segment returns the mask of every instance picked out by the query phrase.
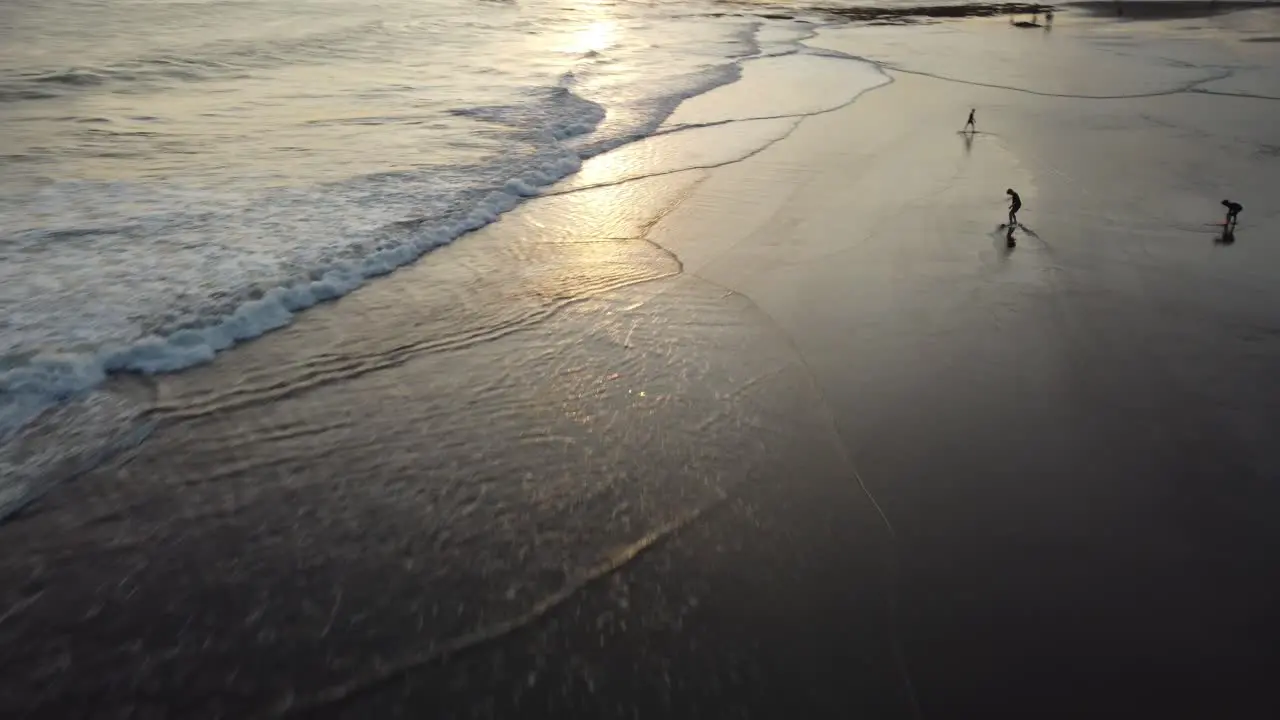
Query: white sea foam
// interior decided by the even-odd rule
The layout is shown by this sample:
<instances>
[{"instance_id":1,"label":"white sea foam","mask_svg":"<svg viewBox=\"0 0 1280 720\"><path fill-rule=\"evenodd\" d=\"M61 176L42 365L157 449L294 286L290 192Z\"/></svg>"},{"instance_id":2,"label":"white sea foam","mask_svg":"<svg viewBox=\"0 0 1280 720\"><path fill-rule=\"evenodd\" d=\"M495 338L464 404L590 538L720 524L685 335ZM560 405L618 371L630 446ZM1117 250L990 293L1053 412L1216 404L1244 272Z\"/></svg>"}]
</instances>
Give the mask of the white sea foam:
<instances>
[{"instance_id":1,"label":"white sea foam","mask_svg":"<svg viewBox=\"0 0 1280 720\"><path fill-rule=\"evenodd\" d=\"M316 32L264 37L210 16L208 34L233 32L236 42L205 43L198 32L168 37L183 48L151 49L104 5L95 9L118 36L112 51L139 44L136 58L63 38L40 38L93 68L46 83L58 97L74 92L89 113L66 118L61 147L50 143L41 126L21 122L42 100L24 96L0 99L0 122L8 129L4 149L14 160L0 190L0 438L10 437L45 408L86 392L114 373L167 374L209 361L227 348L289 324L298 312L342 296L482 226L581 167L582 160L649 135L681 101L739 77L737 61L762 51L757 18L677 17L661 9L623 8L602 19L534 1L515 16L500 7L482 11L489 28L435 28L419 21L414 3L398 4L372 24L361 11L335 25L329 0L307 0L301 16L317 22ZM325 66L324 114L297 124L298 88L316 63ZM8 43L0 57L0 74L42 59ZM767 34L765 50L783 48L804 33L794 27ZM447 49L468 45L457 33L474 32L467 55ZM23 11L58 15L57 3ZM377 84L365 76L385 58ZM155 116L166 108L182 108L180 117ZM460 17L477 10L459 2ZM49 167L62 179L48 182Z\"/></svg>"},{"instance_id":2,"label":"white sea foam","mask_svg":"<svg viewBox=\"0 0 1280 720\"><path fill-rule=\"evenodd\" d=\"M479 228L582 167L583 160L653 135L769 114L797 116L833 108L885 79L873 68L811 56L792 59L814 33L812 23L729 16L711 7L621 7L601 18L534 1L518 16L490 7L481 14L492 26L462 30L422 24L414 3L392 4L392 16L371 21L359 12L335 26L329 0L306 0L305 10L324 9L315 33L202 44L200 33L174 36L184 50L127 57L102 55L103 46L83 49L86 70L57 85L55 96L78 92L87 114L65 118L67 146L51 149L36 125L18 122L41 101L24 96L0 103L0 123L15 129L4 146L17 161L0 188L0 442L52 405L76 398L118 373L167 374L211 361L221 351L290 324L298 312L334 300ZM728 89L708 103L680 104L741 78L744 61L752 60L752 73L767 75L799 61L818 77L810 91L762 99ZM692 164L729 161L786 133L789 125L746 124L738 146L700 147L696 133L662 142ZM324 67L326 88L313 95L297 95L317 63ZM0 58L0 75L31 60L8 46ZM299 125L296 113L312 97L322 98L325 111ZM149 113L180 106L190 114L170 119ZM49 167L61 169L57 182L44 177ZM206 89L226 95L210 104ZM458 13L472 13L471 4L457 3ZM383 73L370 83L369 65Z\"/></svg>"},{"instance_id":3,"label":"white sea foam","mask_svg":"<svg viewBox=\"0 0 1280 720\"><path fill-rule=\"evenodd\" d=\"M31 409L40 405L37 398L60 399L99 384L111 372L170 373L212 360L216 353L290 323L295 314L318 303L336 299L355 290L370 278L385 275L468 232L490 223L538 189L579 169L581 161L577 155L565 150L557 159L507 182L503 191L492 191L467 214L443 227L415 231L395 246L375 251L356 262L339 263L324 271L318 279L273 287L260 297L244 302L228 314L216 316L203 326L182 329L166 334L151 334L122 345L104 347L93 353L41 353L0 374L0 389L8 396L6 404L0 407L0 427L12 427L31 416Z\"/></svg>"}]
</instances>

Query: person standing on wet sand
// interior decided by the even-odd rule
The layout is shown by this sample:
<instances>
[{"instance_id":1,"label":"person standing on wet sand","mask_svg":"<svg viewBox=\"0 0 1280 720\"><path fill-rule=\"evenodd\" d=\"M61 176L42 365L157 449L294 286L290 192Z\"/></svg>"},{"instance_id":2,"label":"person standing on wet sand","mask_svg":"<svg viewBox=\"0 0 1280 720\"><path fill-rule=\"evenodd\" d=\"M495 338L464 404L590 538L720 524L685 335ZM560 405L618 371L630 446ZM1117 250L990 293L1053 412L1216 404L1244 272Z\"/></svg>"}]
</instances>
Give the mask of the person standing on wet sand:
<instances>
[{"instance_id":1,"label":"person standing on wet sand","mask_svg":"<svg viewBox=\"0 0 1280 720\"><path fill-rule=\"evenodd\" d=\"M1224 199L1221 204L1227 208L1227 215L1223 226L1229 228L1234 228L1238 221L1238 215L1243 209L1241 204Z\"/></svg>"},{"instance_id":2,"label":"person standing on wet sand","mask_svg":"<svg viewBox=\"0 0 1280 720\"><path fill-rule=\"evenodd\" d=\"M1019 195L1011 188L1006 190L1006 194L1010 196L1011 202L1009 209L1009 227L1011 228L1017 224L1016 214L1022 205Z\"/></svg>"},{"instance_id":3,"label":"person standing on wet sand","mask_svg":"<svg viewBox=\"0 0 1280 720\"><path fill-rule=\"evenodd\" d=\"M976 128L975 113L976 109L971 109L965 126L965 131L969 131L971 130L976 132Z\"/></svg>"}]
</instances>

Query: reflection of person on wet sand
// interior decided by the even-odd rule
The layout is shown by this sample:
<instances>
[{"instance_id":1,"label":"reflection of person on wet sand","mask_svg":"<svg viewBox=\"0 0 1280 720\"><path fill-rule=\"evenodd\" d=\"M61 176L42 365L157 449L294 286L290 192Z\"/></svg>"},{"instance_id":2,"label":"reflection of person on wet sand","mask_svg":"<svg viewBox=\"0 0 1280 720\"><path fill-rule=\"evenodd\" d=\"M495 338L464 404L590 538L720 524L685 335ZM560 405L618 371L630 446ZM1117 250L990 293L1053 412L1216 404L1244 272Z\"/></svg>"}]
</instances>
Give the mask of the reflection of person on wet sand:
<instances>
[{"instance_id":1,"label":"reflection of person on wet sand","mask_svg":"<svg viewBox=\"0 0 1280 720\"><path fill-rule=\"evenodd\" d=\"M1023 28L1037 28L1042 26L1039 23L1039 13L1037 10L1030 21L1018 20L1015 18L1017 17L1016 13L1010 15L1010 23L1016 27Z\"/></svg>"},{"instance_id":2,"label":"reflection of person on wet sand","mask_svg":"<svg viewBox=\"0 0 1280 720\"><path fill-rule=\"evenodd\" d=\"M966 131L973 130L971 131L976 131L976 126L975 115L976 109L971 109L965 126Z\"/></svg>"}]
</instances>

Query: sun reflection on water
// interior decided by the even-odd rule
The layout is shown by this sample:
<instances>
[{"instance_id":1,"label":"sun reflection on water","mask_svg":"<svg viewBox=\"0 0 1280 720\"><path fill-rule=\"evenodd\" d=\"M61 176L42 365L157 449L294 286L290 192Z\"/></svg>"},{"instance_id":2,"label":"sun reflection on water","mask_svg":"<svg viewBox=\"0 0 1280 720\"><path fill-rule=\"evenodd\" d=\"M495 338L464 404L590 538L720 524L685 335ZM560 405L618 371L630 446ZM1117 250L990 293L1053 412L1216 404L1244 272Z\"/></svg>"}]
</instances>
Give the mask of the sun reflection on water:
<instances>
[{"instance_id":1,"label":"sun reflection on water","mask_svg":"<svg viewBox=\"0 0 1280 720\"><path fill-rule=\"evenodd\" d=\"M609 6L598 1L583 3L579 8L586 17L583 25L572 34L566 51L576 54L599 53L616 45L619 27L617 20Z\"/></svg>"},{"instance_id":2,"label":"sun reflection on water","mask_svg":"<svg viewBox=\"0 0 1280 720\"><path fill-rule=\"evenodd\" d=\"M576 54L583 54L591 52L601 52L613 46L617 35L617 23L611 18L603 18L592 21L587 25L574 33L569 50Z\"/></svg>"}]
</instances>

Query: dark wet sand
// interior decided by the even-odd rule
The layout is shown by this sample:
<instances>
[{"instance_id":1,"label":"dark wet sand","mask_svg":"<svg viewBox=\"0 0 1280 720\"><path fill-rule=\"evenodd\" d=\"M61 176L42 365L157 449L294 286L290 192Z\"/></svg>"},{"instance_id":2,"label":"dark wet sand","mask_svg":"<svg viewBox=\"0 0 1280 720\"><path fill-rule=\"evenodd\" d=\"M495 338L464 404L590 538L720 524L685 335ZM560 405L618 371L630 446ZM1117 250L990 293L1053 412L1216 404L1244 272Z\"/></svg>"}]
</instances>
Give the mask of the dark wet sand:
<instances>
[{"instance_id":1,"label":"dark wet sand","mask_svg":"<svg viewBox=\"0 0 1280 720\"><path fill-rule=\"evenodd\" d=\"M280 332L157 387L162 425L134 454L56 491L0 530L0 583L9 611L0 622L0 711L19 717L748 717L991 718L1273 717L1280 709L1268 681L1279 657L1280 447L1273 442L1280 415L1277 214L1253 195L1231 248L1213 245L1218 195L1276 186L1278 169L1259 155L1276 116L1268 101L1174 91L1155 97L1078 99L902 74L846 109L805 120L791 136L742 163L647 183L550 199ZM530 297L567 301L531 318L478 309L494 248L543 231L556 239L521 248L498 310ZM1018 188L1026 204L1015 248L997 230L1006 185ZM975 104L983 134L966 138L937 128ZM291 365L302 346L314 351L303 371Z\"/></svg>"},{"instance_id":2,"label":"dark wet sand","mask_svg":"<svg viewBox=\"0 0 1280 720\"><path fill-rule=\"evenodd\" d=\"M602 582L504 646L460 657L448 668L408 675L402 687L426 710L444 684L480 716L626 716L631 707L664 709L666 657L684 683L671 691L671 717L913 717L915 710L889 672L894 637L879 640L879 654L840 655L866 621L897 634L923 718L1265 717L1280 710L1267 685L1280 634L1277 575L1280 453L1272 443L1280 387L1268 369L1277 357L1275 286L1242 269L1251 263L1270 278L1278 255L1266 242L1277 215L1263 208L1246 259L1215 256L1210 234L1178 229L1173 208L1145 208L1124 218L1114 215L1114 198L1181 184L1181 167L1216 161L1178 153L1180 134L1151 132L1144 151L1167 160L1153 167L1109 165L1100 158L1133 144L1120 133L1085 144L1045 144L1042 137L1068 137L1070 123L1125 123L1126 108L1055 101L1031 111L1043 124L1013 127L1008 116L970 146L929 132L929 117L957 104L954 85L900 78L898 84L865 97L851 112L810 120L787 143L712 178L652 236L685 256L686 271L744 291L793 338L837 419L840 436L895 528L897 619L867 603L845 601L845 585L869 587L878 576L830 545L863 548L847 522L832 536L824 534L842 479L814 469L805 484L759 489L758 516L719 512L619 572L612 584L663 594L701 577L699 621L674 636L638 602L622 613L611 601L616 585ZM1039 209L1011 250L974 209L1009 182L1035 191ZM1220 107L1208 98L1176 96L1145 111L1189 118ZM847 149L838 163L805 162L830 151L831 137L850 133L881 138L876 148ZM753 232L719 242L679 238L684 221L696 228L747 225ZM390 690L331 709L346 718L399 702ZM606 611L630 631L608 634L600 651L592 619ZM992 90L981 102L1013 115L1021 98ZM680 654L691 632L703 649L696 660ZM702 554L737 539L745 554ZM626 684L593 694L585 678ZM738 657L767 671L743 674ZM750 189L787 186L781 197ZM527 689L521 681L535 669L539 682ZM1070 107L1057 121L1042 111Z\"/></svg>"},{"instance_id":3,"label":"dark wet sand","mask_svg":"<svg viewBox=\"0 0 1280 720\"><path fill-rule=\"evenodd\" d=\"M814 370L860 471L896 528L902 567L900 628L925 717L1267 717L1280 707L1266 687L1280 636L1280 580L1272 568L1280 542L1280 451L1272 441L1280 410L1280 383L1268 368L1278 359L1275 211L1262 202L1246 257L1221 255L1208 226L1186 218L1213 213L1218 195L1274 185L1276 167L1252 162L1276 110L1177 93L1158 100L1035 99L1022 92L978 91L900 77L896 85L866 98L847 118L814 119L771 159L784 167L843 132L882 138L875 150L850 151L825 172L801 178L758 236L796 226L787 257L737 248L736 258L687 267L747 293L784 326ZM943 138L925 129L965 97L991 110L990 137ZM1004 186L1019 188L1027 205L1013 249L994 230ZM874 205L873 223L837 223L841 210L857 217ZM901 113L876 115L877 104L891 100ZM990 207L987 224L964 209ZM1188 128L1200 130L1202 143L1187 144ZM821 241L841 237L838 254ZM1215 129L1226 130L1233 142L1216 140Z\"/></svg>"},{"instance_id":4,"label":"dark wet sand","mask_svg":"<svg viewBox=\"0 0 1280 720\"><path fill-rule=\"evenodd\" d=\"M911 718L911 701L896 659L893 624L888 622L892 548L878 517L846 470L839 449L818 441L803 458L794 458L786 476L743 487L731 500L618 571L595 582L539 621L498 642L483 645L409 672L336 703L298 716L343 718L432 716L441 718L558 717L846 717Z\"/></svg>"},{"instance_id":5,"label":"dark wet sand","mask_svg":"<svg viewBox=\"0 0 1280 720\"><path fill-rule=\"evenodd\" d=\"M1245 257L1216 256L1211 234L1183 222L1187 167L1231 177L1242 187L1274 181L1274 168L1240 169L1249 147L1187 149L1180 129L1163 133L1147 123L1167 117L1198 120L1224 109L1213 99L1175 94L1152 105L1046 100L991 89L977 102L1002 109L991 133L968 144L932 133L932 118L961 103L954 85L899 77L898 85L869 95L847 113L809 120L794 137L747 163L720 171L650 236L684 257L686 272L745 292L793 339L837 418L840 436L896 529L898 615L878 618L900 640L922 717L1264 717L1280 709L1267 686L1280 632L1277 575L1280 455L1271 442L1280 388L1268 369L1277 357L1273 233L1276 214L1262 207ZM841 485L811 475L813 506L777 502L809 484L757 490L781 496L758 504L766 535L745 514L716 513L637 560L611 582L661 593L701 577L700 621L670 638L640 602L619 613L612 583L600 583L503 646L456 658L451 667L406 676L403 689L425 711L450 682L448 697L495 716L626 716L636 705L646 712L671 697L672 717L912 717L915 710L885 667L894 660L892 635L871 662L838 655L867 613L831 577L863 586L876 578L836 550L817 567L793 563L826 546L827 494ZM1005 183L1034 190L1037 210L1011 249L993 229ZM697 552L738 539L784 552L781 564L763 549L717 557L729 570ZM347 718L400 702L389 690L330 709ZM821 162L834 137L877 136L876 148L845 148L837 162ZM1269 114L1231 105L1252 137L1265 137ZM593 619L606 610L629 631L595 638ZM691 632L704 649L690 674L681 651ZM761 674L732 674L744 644ZM666 657L688 683L666 694ZM1078 123L1113 128L1085 142L1070 127ZM1108 163L1127 150L1159 162ZM586 679L626 683L594 693ZM698 229L734 228L711 242ZM1146 141L1136 146L1129 132L1146 126Z\"/></svg>"}]
</instances>

